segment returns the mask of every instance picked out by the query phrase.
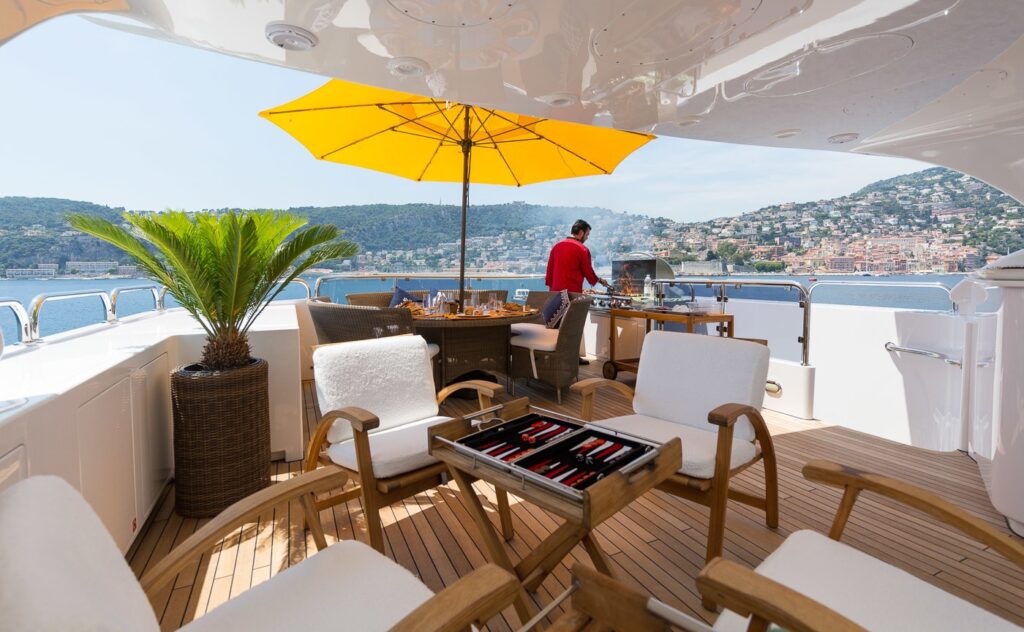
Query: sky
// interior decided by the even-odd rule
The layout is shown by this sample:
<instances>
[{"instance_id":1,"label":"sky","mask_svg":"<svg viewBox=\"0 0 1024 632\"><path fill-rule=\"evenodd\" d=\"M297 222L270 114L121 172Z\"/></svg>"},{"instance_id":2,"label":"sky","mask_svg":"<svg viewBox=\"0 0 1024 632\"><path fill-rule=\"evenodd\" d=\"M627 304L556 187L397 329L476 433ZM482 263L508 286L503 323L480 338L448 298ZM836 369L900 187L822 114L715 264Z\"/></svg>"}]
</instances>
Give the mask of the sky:
<instances>
[{"instance_id":1,"label":"sky","mask_svg":"<svg viewBox=\"0 0 1024 632\"><path fill-rule=\"evenodd\" d=\"M304 148L278 128L257 116L257 112L293 99L320 86L327 78L102 28L74 15L48 21L0 47L0 195L60 197L134 209L275 208L375 203L461 203L459 184L416 182L343 165L315 160ZM520 188L473 185L471 204L501 203L519 200L537 204L594 206L689 221L732 215L787 201L799 202L842 196L874 181L928 167L916 161L827 152L751 147L664 137L656 139L625 160L612 175L544 183Z\"/></svg>"}]
</instances>

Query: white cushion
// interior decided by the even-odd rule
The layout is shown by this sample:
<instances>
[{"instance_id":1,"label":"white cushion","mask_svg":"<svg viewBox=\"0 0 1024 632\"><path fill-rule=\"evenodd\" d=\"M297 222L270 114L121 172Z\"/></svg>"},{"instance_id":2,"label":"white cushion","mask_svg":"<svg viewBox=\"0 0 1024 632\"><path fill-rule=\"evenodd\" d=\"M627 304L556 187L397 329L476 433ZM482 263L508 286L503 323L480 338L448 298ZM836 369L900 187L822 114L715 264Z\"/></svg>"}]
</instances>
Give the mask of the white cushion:
<instances>
[{"instance_id":1,"label":"white cushion","mask_svg":"<svg viewBox=\"0 0 1024 632\"><path fill-rule=\"evenodd\" d=\"M544 324L523 323L512 324L512 330L518 334L511 337L510 342L511 345L529 349L544 351L554 351L557 345L559 329L548 329Z\"/></svg>"},{"instance_id":2,"label":"white cushion","mask_svg":"<svg viewBox=\"0 0 1024 632\"><path fill-rule=\"evenodd\" d=\"M428 427L452 419L449 417L435 416L414 423L380 432L375 432L370 435L370 448L374 475L378 478L385 478L412 471L439 462L428 453ZM352 470L358 471L355 444L353 440L330 445L327 453L333 462Z\"/></svg>"},{"instance_id":3,"label":"white cushion","mask_svg":"<svg viewBox=\"0 0 1024 632\"><path fill-rule=\"evenodd\" d=\"M662 420L642 415L629 415L597 421L590 424L610 429L628 433L660 443L664 443L676 437L680 437L682 444L682 467L677 471L687 476L709 479L714 476L715 459L717 451L717 432L701 430L692 426ZM758 455L757 445L749 441L734 438L732 445L730 466L738 466L748 462Z\"/></svg>"},{"instance_id":4,"label":"white cushion","mask_svg":"<svg viewBox=\"0 0 1024 632\"><path fill-rule=\"evenodd\" d=\"M80 631L92 630L135 631L159 630L158 622L145 594L109 533L84 498L64 480L53 476L34 476L15 484L0 494L0 630Z\"/></svg>"},{"instance_id":5,"label":"white cushion","mask_svg":"<svg viewBox=\"0 0 1024 632\"><path fill-rule=\"evenodd\" d=\"M438 354L440 349L439 345L432 343L428 343L427 346L429 357L434 358Z\"/></svg>"},{"instance_id":6,"label":"white cushion","mask_svg":"<svg viewBox=\"0 0 1024 632\"><path fill-rule=\"evenodd\" d=\"M728 403L746 404L760 410L763 402L769 359L768 348L757 343L714 336L654 331L645 336L639 364L633 407L636 413L691 426L717 433L717 427L707 423L707 414L720 405ZM741 418L734 427L734 438L750 441L754 439L753 427L746 418Z\"/></svg>"},{"instance_id":7,"label":"white cushion","mask_svg":"<svg viewBox=\"0 0 1024 632\"><path fill-rule=\"evenodd\" d=\"M1020 628L1000 618L903 571L844 544L812 531L803 530L793 533L755 571L791 588L817 601L872 632L920 630L973 630L977 631L1016 630ZM725 610L716 622L714 630L733 631L747 630L747 619Z\"/></svg>"},{"instance_id":8,"label":"white cushion","mask_svg":"<svg viewBox=\"0 0 1024 632\"><path fill-rule=\"evenodd\" d=\"M339 541L212 610L182 629L191 632L235 630L260 631L331 629L367 632L382 632L391 628L412 611L432 597L432 592L407 570L364 544L354 541Z\"/></svg>"},{"instance_id":9,"label":"white cushion","mask_svg":"<svg viewBox=\"0 0 1024 632\"><path fill-rule=\"evenodd\" d=\"M431 361L426 342L419 336L403 335L320 346L313 353L315 384L321 413L352 406L361 407L380 418L380 431L438 415L439 410L435 395ZM340 420L334 423L327 436L329 443L337 443L352 437L351 425L348 421Z\"/></svg>"}]
</instances>

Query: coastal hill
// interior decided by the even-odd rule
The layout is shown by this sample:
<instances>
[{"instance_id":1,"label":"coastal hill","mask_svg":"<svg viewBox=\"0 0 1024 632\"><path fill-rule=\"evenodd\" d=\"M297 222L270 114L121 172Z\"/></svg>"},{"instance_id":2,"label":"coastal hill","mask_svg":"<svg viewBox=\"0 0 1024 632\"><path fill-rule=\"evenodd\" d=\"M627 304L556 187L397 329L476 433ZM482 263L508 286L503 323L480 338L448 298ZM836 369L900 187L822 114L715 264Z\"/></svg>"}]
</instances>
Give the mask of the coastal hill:
<instances>
[{"instance_id":1,"label":"coastal hill","mask_svg":"<svg viewBox=\"0 0 1024 632\"><path fill-rule=\"evenodd\" d=\"M943 168L933 168L876 182L856 192L835 199L775 205L734 216L699 222L680 222L599 208L534 205L519 202L471 207L468 222L468 265L475 269L526 272L542 271L549 246L564 234L575 219L584 217L596 228L589 244L599 266L621 253L652 250L674 262L722 258L739 265L763 262L759 269L784 269L795 272L842 271L952 271L976 268L989 255L1024 248L1024 216L1020 202L972 178ZM297 207L288 210L318 223L333 223L360 246L360 254L351 261L333 263L336 268L388 271L443 270L457 266L460 207L428 204ZM0 268L23 268L45 263L63 264L69 260L131 262L115 248L70 230L63 219L70 212L93 213L116 221L125 209L54 198L0 197Z\"/></svg>"}]
</instances>

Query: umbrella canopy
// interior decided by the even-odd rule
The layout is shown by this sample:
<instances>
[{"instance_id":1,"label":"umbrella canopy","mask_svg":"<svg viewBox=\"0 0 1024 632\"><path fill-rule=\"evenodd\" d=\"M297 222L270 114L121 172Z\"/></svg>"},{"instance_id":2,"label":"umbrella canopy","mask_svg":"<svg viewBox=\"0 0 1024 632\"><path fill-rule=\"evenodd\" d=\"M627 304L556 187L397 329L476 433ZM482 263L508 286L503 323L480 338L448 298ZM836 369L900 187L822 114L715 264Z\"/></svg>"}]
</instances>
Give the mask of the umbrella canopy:
<instances>
[{"instance_id":1,"label":"umbrella canopy","mask_svg":"<svg viewBox=\"0 0 1024 632\"><path fill-rule=\"evenodd\" d=\"M300 141L316 158L376 170L420 181L463 182L460 276L460 304L464 287L466 220L469 183L519 186L544 181L610 173L626 156L653 139L652 135L590 126L517 114L334 80L318 89L291 102L259 113Z\"/></svg>"}]
</instances>

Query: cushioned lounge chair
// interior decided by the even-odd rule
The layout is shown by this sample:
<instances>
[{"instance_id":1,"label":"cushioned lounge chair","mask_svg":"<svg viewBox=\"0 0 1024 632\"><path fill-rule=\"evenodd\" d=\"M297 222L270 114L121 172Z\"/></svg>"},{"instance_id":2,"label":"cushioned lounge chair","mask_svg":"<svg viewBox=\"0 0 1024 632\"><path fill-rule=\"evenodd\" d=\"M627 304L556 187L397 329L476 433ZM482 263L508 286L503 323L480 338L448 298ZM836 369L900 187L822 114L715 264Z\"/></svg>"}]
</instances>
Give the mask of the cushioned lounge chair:
<instances>
[{"instance_id":1,"label":"cushioned lounge chair","mask_svg":"<svg viewBox=\"0 0 1024 632\"><path fill-rule=\"evenodd\" d=\"M677 437L683 441L683 462L680 470L658 488L711 507L706 554L707 562L722 554L727 500L731 499L765 510L767 526L778 527L778 495L776 462L772 440L761 414L769 357L769 349L757 343L703 335L654 331L646 335L641 353L635 391L621 382L600 378L586 379L571 386L583 396L581 418L591 421L595 394L599 388L612 388L632 401L634 414L596 421L596 425L662 442ZM729 479L762 460L765 473L765 494L762 498L729 487ZM706 600L705 605L711 609L715 605Z\"/></svg>"},{"instance_id":2,"label":"cushioned lounge chair","mask_svg":"<svg viewBox=\"0 0 1024 632\"><path fill-rule=\"evenodd\" d=\"M172 582L177 574L226 536L280 504L343 484L348 475L332 466L276 484L229 507L165 556L138 581L103 524L80 494L60 477L37 476L18 482L0 495L0 629L64 632L95 630L155 632L161 629L148 598ZM317 629L332 621L343 629L377 632L388 630L457 630L490 618L515 599L519 584L512 575L495 566L481 567L435 596L410 572L362 543L343 540L324 549L217 607L182 628L191 631ZM322 534L317 523L314 533Z\"/></svg>"},{"instance_id":3,"label":"cushioned lounge chair","mask_svg":"<svg viewBox=\"0 0 1024 632\"><path fill-rule=\"evenodd\" d=\"M361 496L371 545L383 553L384 547L379 511L383 507L445 482L447 467L428 453L427 427L452 419L439 414L439 405L458 389L476 390L481 409L489 407L493 397L504 390L498 384L476 380L452 384L435 395L429 355L425 341L420 336L394 336L390 337L320 346L314 351L313 358L317 398L322 420L311 438L305 462L305 471L313 471L322 463L339 465L359 478L360 486L317 500L317 508L321 509ZM502 528L506 538L513 537L507 495L499 490L498 497Z\"/></svg>"},{"instance_id":4,"label":"cushioned lounge chair","mask_svg":"<svg viewBox=\"0 0 1024 632\"><path fill-rule=\"evenodd\" d=\"M829 537L805 529L792 534L754 570L718 557L703 569L696 583L703 596L726 607L713 626L714 631L766 630L772 624L788 630L812 632L903 632L911 630L944 630L1001 631L1021 628L902 570L839 542L855 501L861 492L877 493L943 521L1024 569L1024 544L934 494L904 482L824 461L812 461L802 470L807 479L845 489ZM576 589L572 597L572 608L549 629L570 632L600 628L619 632L668 629L668 623L685 630L702 631L709 627L588 568L573 567Z\"/></svg>"}]
</instances>

